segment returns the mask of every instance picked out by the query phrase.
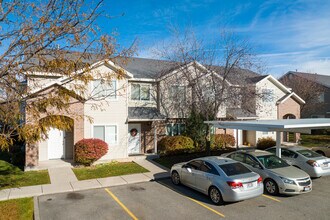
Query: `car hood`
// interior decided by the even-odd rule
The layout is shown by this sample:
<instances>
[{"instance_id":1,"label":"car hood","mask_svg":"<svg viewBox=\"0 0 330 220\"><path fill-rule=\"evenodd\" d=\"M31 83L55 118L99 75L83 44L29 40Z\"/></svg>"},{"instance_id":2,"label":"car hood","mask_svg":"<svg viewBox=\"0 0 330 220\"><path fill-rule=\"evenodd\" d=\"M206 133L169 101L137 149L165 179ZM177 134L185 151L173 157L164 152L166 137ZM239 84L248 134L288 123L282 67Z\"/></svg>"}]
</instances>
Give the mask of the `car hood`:
<instances>
[{"instance_id":1,"label":"car hood","mask_svg":"<svg viewBox=\"0 0 330 220\"><path fill-rule=\"evenodd\" d=\"M296 179L306 178L310 176L304 171L292 166L289 166L287 167L272 169L270 169L270 171L280 176L285 178Z\"/></svg>"}]
</instances>

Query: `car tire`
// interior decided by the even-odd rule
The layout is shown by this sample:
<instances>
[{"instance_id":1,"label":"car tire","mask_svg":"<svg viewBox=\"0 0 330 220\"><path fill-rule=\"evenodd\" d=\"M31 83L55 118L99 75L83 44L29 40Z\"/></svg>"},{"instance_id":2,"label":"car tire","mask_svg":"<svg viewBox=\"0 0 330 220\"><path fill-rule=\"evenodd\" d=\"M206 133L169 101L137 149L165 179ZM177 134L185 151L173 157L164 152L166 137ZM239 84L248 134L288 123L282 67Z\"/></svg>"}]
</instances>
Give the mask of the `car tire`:
<instances>
[{"instance_id":1,"label":"car tire","mask_svg":"<svg viewBox=\"0 0 330 220\"><path fill-rule=\"evenodd\" d=\"M173 171L171 175L171 179L173 184L176 185L180 185L181 184L180 177L177 171Z\"/></svg>"},{"instance_id":2,"label":"car tire","mask_svg":"<svg viewBox=\"0 0 330 220\"><path fill-rule=\"evenodd\" d=\"M217 187L213 186L212 185L209 189L209 196L212 202L217 205L220 205L224 203L221 193Z\"/></svg>"},{"instance_id":3,"label":"car tire","mask_svg":"<svg viewBox=\"0 0 330 220\"><path fill-rule=\"evenodd\" d=\"M264 189L267 194L272 195L278 195L279 193L279 189L277 184L274 180L270 179L266 179L264 182Z\"/></svg>"}]
</instances>

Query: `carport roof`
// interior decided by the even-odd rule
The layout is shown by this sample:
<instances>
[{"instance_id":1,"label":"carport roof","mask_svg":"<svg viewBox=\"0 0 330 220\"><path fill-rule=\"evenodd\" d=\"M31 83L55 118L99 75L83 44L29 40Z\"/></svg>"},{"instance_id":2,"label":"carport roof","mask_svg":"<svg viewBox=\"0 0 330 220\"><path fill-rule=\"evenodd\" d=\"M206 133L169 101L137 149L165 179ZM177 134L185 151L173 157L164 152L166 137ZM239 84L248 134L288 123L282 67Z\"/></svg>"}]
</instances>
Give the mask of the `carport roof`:
<instances>
[{"instance_id":1,"label":"carport roof","mask_svg":"<svg viewBox=\"0 0 330 220\"><path fill-rule=\"evenodd\" d=\"M239 121L205 121L205 123L213 125L219 128L238 129L243 130L266 131L283 131L303 133L310 133L312 129L321 129L330 128L330 118L314 118L312 119L292 119L270 120L261 120Z\"/></svg>"}]
</instances>

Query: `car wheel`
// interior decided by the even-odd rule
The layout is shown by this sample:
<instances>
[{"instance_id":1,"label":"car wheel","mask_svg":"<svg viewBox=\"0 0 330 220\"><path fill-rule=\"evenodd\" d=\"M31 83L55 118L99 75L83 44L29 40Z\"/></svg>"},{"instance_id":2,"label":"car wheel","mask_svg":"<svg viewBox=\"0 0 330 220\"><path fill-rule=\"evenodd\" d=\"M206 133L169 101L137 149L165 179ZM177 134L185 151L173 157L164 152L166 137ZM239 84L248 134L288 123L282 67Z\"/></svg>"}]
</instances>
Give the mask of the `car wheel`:
<instances>
[{"instance_id":1,"label":"car wheel","mask_svg":"<svg viewBox=\"0 0 330 220\"><path fill-rule=\"evenodd\" d=\"M275 181L271 179L266 179L264 183L264 187L266 192L271 195L276 195L280 192L279 191L278 187Z\"/></svg>"},{"instance_id":2,"label":"car wheel","mask_svg":"<svg viewBox=\"0 0 330 220\"><path fill-rule=\"evenodd\" d=\"M221 194L219 190L217 190L219 189L213 186L211 186L209 190L209 196L212 202L217 205L223 204L223 202L224 202Z\"/></svg>"},{"instance_id":3,"label":"car wheel","mask_svg":"<svg viewBox=\"0 0 330 220\"><path fill-rule=\"evenodd\" d=\"M177 171L173 171L171 175L171 179L173 183L173 184L178 185L182 182L180 182L180 177Z\"/></svg>"}]
</instances>

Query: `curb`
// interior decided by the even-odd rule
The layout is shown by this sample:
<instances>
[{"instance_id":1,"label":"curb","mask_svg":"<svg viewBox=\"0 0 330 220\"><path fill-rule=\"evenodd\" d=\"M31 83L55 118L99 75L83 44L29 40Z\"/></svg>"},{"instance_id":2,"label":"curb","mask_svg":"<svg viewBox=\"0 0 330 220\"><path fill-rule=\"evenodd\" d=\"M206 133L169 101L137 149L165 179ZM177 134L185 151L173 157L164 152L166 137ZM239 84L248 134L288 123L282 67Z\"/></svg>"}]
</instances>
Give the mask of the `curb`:
<instances>
[{"instance_id":1,"label":"curb","mask_svg":"<svg viewBox=\"0 0 330 220\"><path fill-rule=\"evenodd\" d=\"M40 220L39 206L38 197L36 196L33 197L34 205L34 212L33 217L34 215L34 220Z\"/></svg>"}]
</instances>

